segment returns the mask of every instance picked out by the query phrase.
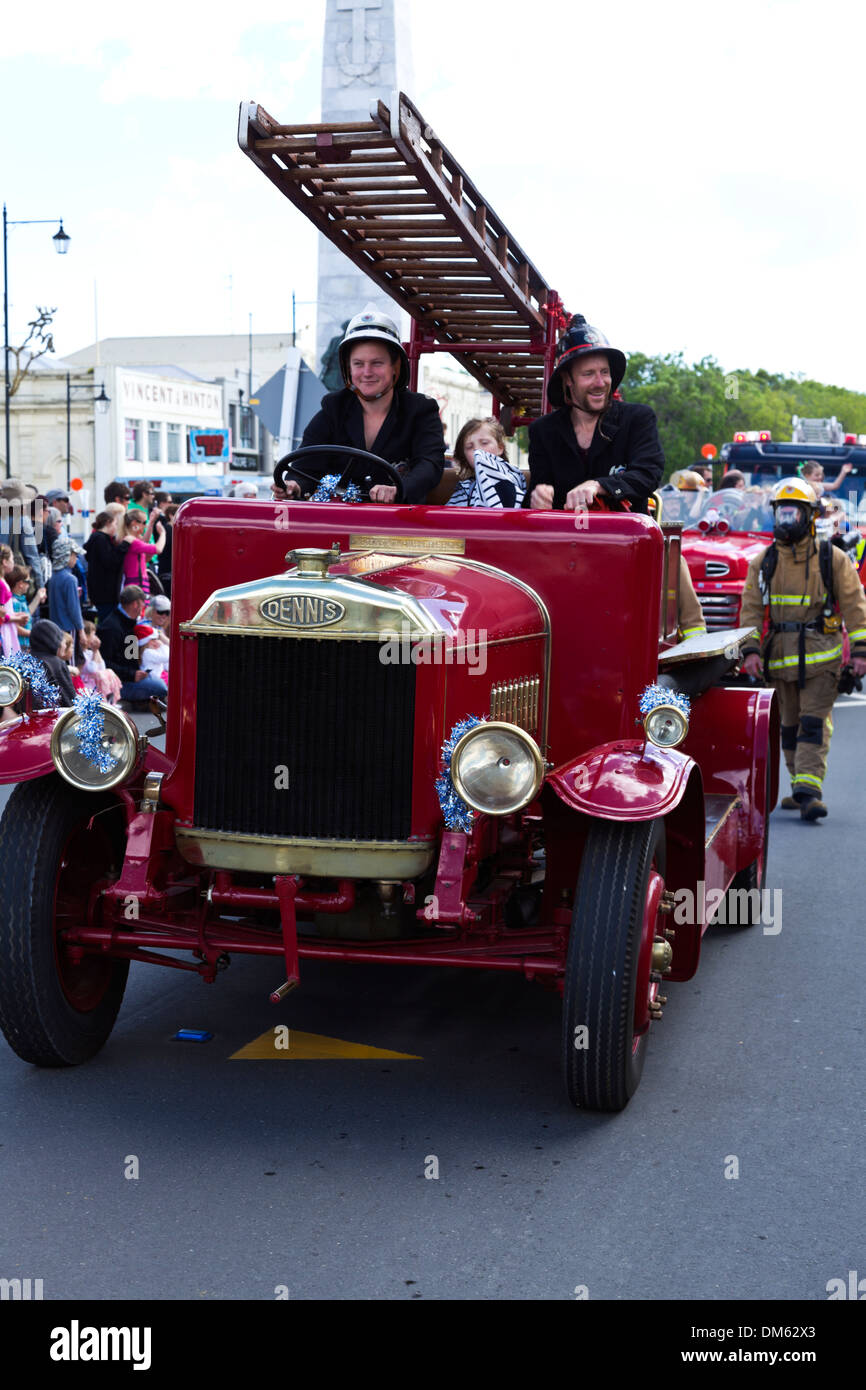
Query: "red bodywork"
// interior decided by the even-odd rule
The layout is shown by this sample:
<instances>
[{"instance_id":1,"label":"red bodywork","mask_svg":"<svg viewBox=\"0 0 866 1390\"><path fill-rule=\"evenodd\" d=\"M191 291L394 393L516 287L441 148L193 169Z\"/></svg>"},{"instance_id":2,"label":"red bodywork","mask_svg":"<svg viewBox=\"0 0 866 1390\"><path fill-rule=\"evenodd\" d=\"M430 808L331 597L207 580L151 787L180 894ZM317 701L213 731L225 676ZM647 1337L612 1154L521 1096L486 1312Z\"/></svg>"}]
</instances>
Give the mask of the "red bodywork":
<instances>
[{"instance_id":1,"label":"red bodywork","mask_svg":"<svg viewBox=\"0 0 866 1390\"><path fill-rule=\"evenodd\" d=\"M759 854L778 779L772 691L713 689L694 700L689 734L682 748L667 751L645 744L637 713L640 693L656 679L665 542L657 524L641 515L595 515L579 528L567 513L202 500L184 504L175 524L171 679L165 755L148 748L142 769L119 795L126 809L129 842L120 878L105 891L100 919L68 928L64 940L73 953L95 951L197 971L211 981L229 953L271 954L285 962L286 987L296 984L302 958L452 965L517 971L561 985L582 843L593 818L629 822L663 816L667 832L666 888L723 888ZM284 574L289 549L340 545L343 556L330 570L337 577L364 569L363 553L385 554L407 540L434 558L395 556L365 580L369 587L410 597L452 633L455 651L485 632L486 671L457 663L417 667L410 841L432 843L430 877L404 882L397 891L419 920L417 934L395 940L351 941L338 935L339 921L354 910L359 884L344 874L333 880L198 866L181 855L174 831L194 824L197 712L208 691L197 689L197 638L180 632L217 590ZM442 766L441 746L458 720L490 713L491 685L531 677L541 680L538 740L549 769L540 795L524 812L505 817L478 816L470 834L445 830L434 784ZM48 746L53 717L45 715L0 731L0 779L13 782L47 774L53 767ZM531 879L533 850L541 841L547 853L541 911L532 927L506 922L508 895ZM687 979L696 971L704 921L677 930L671 979ZM157 811L138 809L144 772L165 772ZM334 938L297 933L297 922L314 913L335 920ZM705 849L707 822L723 804L726 811ZM191 964L163 955L169 948L191 951ZM255 709L242 701L236 719L256 719ZM133 896L139 914L132 924L122 909ZM436 901L432 918L416 890ZM231 758L232 730L225 729L226 758ZM462 542L465 554L442 553Z\"/></svg>"}]
</instances>

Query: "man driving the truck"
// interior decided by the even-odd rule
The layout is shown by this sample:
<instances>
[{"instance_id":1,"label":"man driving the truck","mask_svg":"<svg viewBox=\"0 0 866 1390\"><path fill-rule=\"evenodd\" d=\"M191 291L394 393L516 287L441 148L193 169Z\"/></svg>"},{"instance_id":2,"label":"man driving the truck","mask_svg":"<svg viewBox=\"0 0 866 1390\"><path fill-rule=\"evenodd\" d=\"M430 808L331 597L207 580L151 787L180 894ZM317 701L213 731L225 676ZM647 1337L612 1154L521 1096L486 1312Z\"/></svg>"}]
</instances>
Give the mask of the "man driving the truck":
<instances>
[{"instance_id":1,"label":"man driving the truck","mask_svg":"<svg viewBox=\"0 0 866 1390\"><path fill-rule=\"evenodd\" d=\"M338 354L345 387L324 397L319 411L310 421L304 433L301 448L316 445L353 446L377 455L396 466L402 477L404 502L421 502L442 478L445 458L444 434L437 403L427 396L408 390L409 363L395 322L371 303L350 321ZM386 503L396 501L396 487L378 483L369 490L371 502ZM274 497L280 500L301 495L300 484L289 478L284 489L274 486Z\"/></svg>"},{"instance_id":2,"label":"man driving the truck","mask_svg":"<svg viewBox=\"0 0 866 1390\"><path fill-rule=\"evenodd\" d=\"M627 500L633 511L647 512L647 498L660 485L664 464L654 413L647 405L626 403L613 397L625 374L627 359L620 350L612 348L603 334L589 325L582 314L574 317L557 345L554 371L548 385L548 401L558 409L536 421L529 428L529 458L530 480L525 504L537 510L586 510L598 499L612 505Z\"/></svg>"}]
</instances>

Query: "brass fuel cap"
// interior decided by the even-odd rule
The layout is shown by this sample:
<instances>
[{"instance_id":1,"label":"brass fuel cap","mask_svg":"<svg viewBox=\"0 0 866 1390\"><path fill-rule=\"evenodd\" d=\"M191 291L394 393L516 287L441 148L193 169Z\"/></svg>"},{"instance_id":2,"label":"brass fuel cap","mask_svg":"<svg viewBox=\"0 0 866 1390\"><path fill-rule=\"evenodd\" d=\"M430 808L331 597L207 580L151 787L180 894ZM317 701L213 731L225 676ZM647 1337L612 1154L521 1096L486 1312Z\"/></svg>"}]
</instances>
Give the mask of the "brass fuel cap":
<instances>
[{"instance_id":1,"label":"brass fuel cap","mask_svg":"<svg viewBox=\"0 0 866 1390\"><path fill-rule=\"evenodd\" d=\"M340 559L341 552L339 544L335 544L328 550L317 548L304 548L291 551L284 557L288 563L296 565L296 578L304 578L313 577L319 579L329 579L329 566Z\"/></svg>"}]
</instances>

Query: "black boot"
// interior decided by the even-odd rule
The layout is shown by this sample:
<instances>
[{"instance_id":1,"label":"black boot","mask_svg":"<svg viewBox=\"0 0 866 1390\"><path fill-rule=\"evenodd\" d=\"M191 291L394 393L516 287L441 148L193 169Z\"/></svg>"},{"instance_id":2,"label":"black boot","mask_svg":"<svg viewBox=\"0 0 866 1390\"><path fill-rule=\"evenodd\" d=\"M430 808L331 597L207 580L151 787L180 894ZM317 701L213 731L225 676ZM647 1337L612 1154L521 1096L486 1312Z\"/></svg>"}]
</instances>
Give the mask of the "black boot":
<instances>
[{"instance_id":1,"label":"black boot","mask_svg":"<svg viewBox=\"0 0 866 1390\"><path fill-rule=\"evenodd\" d=\"M828 809L824 802L817 796L812 796L800 803L800 814L802 820L813 822L825 817L828 815Z\"/></svg>"}]
</instances>

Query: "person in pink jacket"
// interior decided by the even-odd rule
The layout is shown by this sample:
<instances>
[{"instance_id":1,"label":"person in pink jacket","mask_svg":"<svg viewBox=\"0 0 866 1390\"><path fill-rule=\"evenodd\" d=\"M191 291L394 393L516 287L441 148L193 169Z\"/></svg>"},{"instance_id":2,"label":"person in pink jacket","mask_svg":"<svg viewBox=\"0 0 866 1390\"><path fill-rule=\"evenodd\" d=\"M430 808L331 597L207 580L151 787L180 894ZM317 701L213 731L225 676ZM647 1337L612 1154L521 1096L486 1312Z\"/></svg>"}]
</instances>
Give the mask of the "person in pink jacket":
<instances>
[{"instance_id":1,"label":"person in pink jacket","mask_svg":"<svg viewBox=\"0 0 866 1390\"><path fill-rule=\"evenodd\" d=\"M129 541L129 547L124 558L123 566L124 586L132 584L140 586L147 597L151 591L147 561L149 556L161 553L166 543L166 536L163 524L157 520L157 514L154 509L147 524L140 512L128 511L121 520L119 542ZM155 526L157 542L150 543Z\"/></svg>"}]
</instances>

